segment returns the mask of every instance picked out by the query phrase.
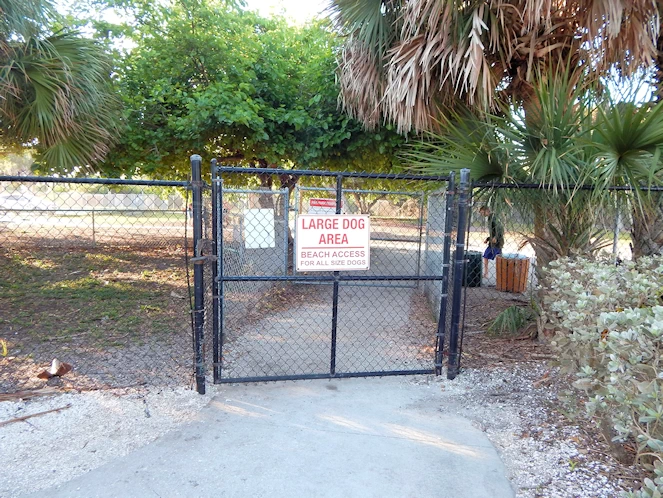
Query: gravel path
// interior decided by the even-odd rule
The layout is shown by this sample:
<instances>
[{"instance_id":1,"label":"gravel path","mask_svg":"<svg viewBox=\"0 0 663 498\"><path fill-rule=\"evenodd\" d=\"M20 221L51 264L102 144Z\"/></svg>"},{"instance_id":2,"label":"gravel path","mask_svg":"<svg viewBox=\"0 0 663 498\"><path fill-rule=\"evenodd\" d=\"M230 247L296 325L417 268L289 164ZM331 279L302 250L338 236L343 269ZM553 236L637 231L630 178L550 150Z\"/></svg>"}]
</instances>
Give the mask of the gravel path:
<instances>
[{"instance_id":1,"label":"gravel path","mask_svg":"<svg viewBox=\"0 0 663 498\"><path fill-rule=\"evenodd\" d=\"M210 400L190 390L181 388L173 390L119 390L70 393L24 401L0 401L0 423L16 418L69 406L62 410L0 427L0 496L8 498L43 489L69 480L152 441L182 424L195 420L196 414Z\"/></svg>"},{"instance_id":2,"label":"gravel path","mask_svg":"<svg viewBox=\"0 0 663 498\"><path fill-rule=\"evenodd\" d=\"M588 441L583 426L570 424L558 411L557 387L539 383L549 369L543 363L527 363L503 368L465 371L452 382L443 377L423 376L412 377L408 381L444 391L445 401L439 408L440 413L460 413L485 431L500 453L519 498L617 498L624 482L614 476L625 474L625 469L603 454L598 441ZM182 424L196 419L196 413L211 398L183 390L153 391L116 391L72 393L15 402L0 402L0 422L38 412L71 405L68 409L0 427L0 496L12 497L40 490L68 480L145 444ZM223 386L209 386L209 395L223 392ZM576 424L587 425L586 421L579 420Z\"/></svg>"},{"instance_id":3,"label":"gravel path","mask_svg":"<svg viewBox=\"0 0 663 498\"><path fill-rule=\"evenodd\" d=\"M432 382L448 395L448 403L441 411L452 411L468 418L484 431L500 453L518 498L616 498L631 482L618 477L626 474L637 475L638 469L625 468L609 456L607 447L592 429L592 424L579 413L575 413L576 418L573 422L561 412L574 409L564 405L560 392L566 387L561 379L553 377L546 383L550 369L542 362L533 362L492 369L463 371L453 382L433 378Z\"/></svg>"}]
</instances>

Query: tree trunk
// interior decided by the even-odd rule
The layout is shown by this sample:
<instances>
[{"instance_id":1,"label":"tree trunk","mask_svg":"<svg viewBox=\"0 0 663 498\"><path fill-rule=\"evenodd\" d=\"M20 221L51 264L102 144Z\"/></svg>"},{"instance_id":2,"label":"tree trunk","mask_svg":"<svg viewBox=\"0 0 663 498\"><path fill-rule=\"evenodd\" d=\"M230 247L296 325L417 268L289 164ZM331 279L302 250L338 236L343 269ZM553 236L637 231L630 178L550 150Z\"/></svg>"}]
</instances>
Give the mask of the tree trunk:
<instances>
[{"instance_id":1,"label":"tree trunk","mask_svg":"<svg viewBox=\"0 0 663 498\"><path fill-rule=\"evenodd\" d=\"M661 18L661 24L659 34L657 41L657 55L654 61L655 72L654 81L654 100L659 101L663 100L663 15ZM659 2L659 9L663 8L663 2Z\"/></svg>"},{"instance_id":2,"label":"tree trunk","mask_svg":"<svg viewBox=\"0 0 663 498\"><path fill-rule=\"evenodd\" d=\"M632 257L635 259L644 256L658 255L663 254L663 195L657 192L651 195L656 196L652 205L634 206L632 213L631 241Z\"/></svg>"},{"instance_id":3,"label":"tree trunk","mask_svg":"<svg viewBox=\"0 0 663 498\"><path fill-rule=\"evenodd\" d=\"M352 192L352 196L353 196L358 208L360 213L363 214L368 214L368 212L370 208L366 206L366 203L363 195L357 192Z\"/></svg>"},{"instance_id":4,"label":"tree trunk","mask_svg":"<svg viewBox=\"0 0 663 498\"><path fill-rule=\"evenodd\" d=\"M558 257L539 241L549 240L550 236L546 227L550 223L549 214L545 204L533 203L532 206L534 214L534 240L531 241L536 257L536 264L537 278L543 278L540 270L548 265L552 261Z\"/></svg>"},{"instance_id":5,"label":"tree trunk","mask_svg":"<svg viewBox=\"0 0 663 498\"><path fill-rule=\"evenodd\" d=\"M274 209L274 195L270 193L270 194L259 195L258 199L258 203L261 208L268 209ZM271 191L273 186L273 180L272 175L268 174L258 174L261 183L260 190L266 190ZM260 168L267 168L271 166L266 160L260 159L258 162Z\"/></svg>"},{"instance_id":6,"label":"tree trunk","mask_svg":"<svg viewBox=\"0 0 663 498\"><path fill-rule=\"evenodd\" d=\"M288 270L294 268L294 238L290 228L289 219L285 218L285 212L284 215L284 220L286 228L288 232ZM298 176L284 174L279 176L279 179L281 184L281 188L288 188L289 194L289 198L292 198L292 193L298 181Z\"/></svg>"}]
</instances>

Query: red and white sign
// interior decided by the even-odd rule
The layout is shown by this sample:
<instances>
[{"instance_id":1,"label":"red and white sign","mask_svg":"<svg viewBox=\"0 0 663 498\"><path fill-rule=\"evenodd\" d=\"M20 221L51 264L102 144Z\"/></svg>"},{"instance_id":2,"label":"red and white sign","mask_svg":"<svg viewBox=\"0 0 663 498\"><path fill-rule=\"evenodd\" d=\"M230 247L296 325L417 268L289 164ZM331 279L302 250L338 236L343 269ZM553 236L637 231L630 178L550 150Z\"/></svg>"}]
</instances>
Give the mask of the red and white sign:
<instances>
[{"instance_id":1,"label":"red and white sign","mask_svg":"<svg viewBox=\"0 0 663 498\"><path fill-rule=\"evenodd\" d=\"M331 215L336 213L336 199L320 198L311 198L309 201L309 205L308 214L314 214L318 215L327 214Z\"/></svg>"},{"instance_id":2,"label":"red and white sign","mask_svg":"<svg viewBox=\"0 0 663 498\"><path fill-rule=\"evenodd\" d=\"M297 219L296 242L296 271L327 271L368 270L370 266L370 217L366 215L300 215Z\"/></svg>"}]
</instances>

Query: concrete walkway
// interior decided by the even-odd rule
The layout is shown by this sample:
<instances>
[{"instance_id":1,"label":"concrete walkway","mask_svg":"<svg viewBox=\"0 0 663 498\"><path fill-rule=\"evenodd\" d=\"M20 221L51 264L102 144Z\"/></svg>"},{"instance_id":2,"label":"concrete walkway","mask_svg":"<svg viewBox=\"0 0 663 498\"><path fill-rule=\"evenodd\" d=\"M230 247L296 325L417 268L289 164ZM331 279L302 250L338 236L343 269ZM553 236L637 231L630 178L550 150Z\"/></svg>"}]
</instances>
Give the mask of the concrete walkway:
<instances>
[{"instance_id":1,"label":"concrete walkway","mask_svg":"<svg viewBox=\"0 0 663 498\"><path fill-rule=\"evenodd\" d=\"M146 446L56 488L41 491L33 496L64 497L324 497L502 498L515 496L498 455L486 436L466 420L443 411L438 382L427 383L427 377L354 379L220 386L209 390L217 393L196 420Z\"/></svg>"}]
</instances>

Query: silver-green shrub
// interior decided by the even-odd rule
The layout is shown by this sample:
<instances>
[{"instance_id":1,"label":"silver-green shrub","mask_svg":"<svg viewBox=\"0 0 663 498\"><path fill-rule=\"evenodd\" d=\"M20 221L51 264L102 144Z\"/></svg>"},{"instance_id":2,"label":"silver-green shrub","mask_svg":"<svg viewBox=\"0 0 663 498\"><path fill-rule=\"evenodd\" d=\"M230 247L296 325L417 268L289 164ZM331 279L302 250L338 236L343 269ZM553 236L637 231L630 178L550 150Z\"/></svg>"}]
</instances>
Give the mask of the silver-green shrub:
<instances>
[{"instance_id":1,"label":"silver-green shrub","mask_svg":"<svg viewBox=\"0 0 663 498\"><path fill-rule=\"evenodd\" d=\"M543 300L542 319L556 331L551 344L558 352L562 368L576 376L575 387L586 391L588 396L586 406L589 413L613 427L615 442L632 438L637 442L639 462L650 465L656 462L663 462L663 369L661 365L661 351L663 344L663 308L661 298L663 287L663 257L649 257L617 266L604 262L581 259L562 259L550 264L546 272L547 289ZM633 497L663 496L663 480L659 463L656 478L647 482Z\"/></svg>"}]
</instances>

